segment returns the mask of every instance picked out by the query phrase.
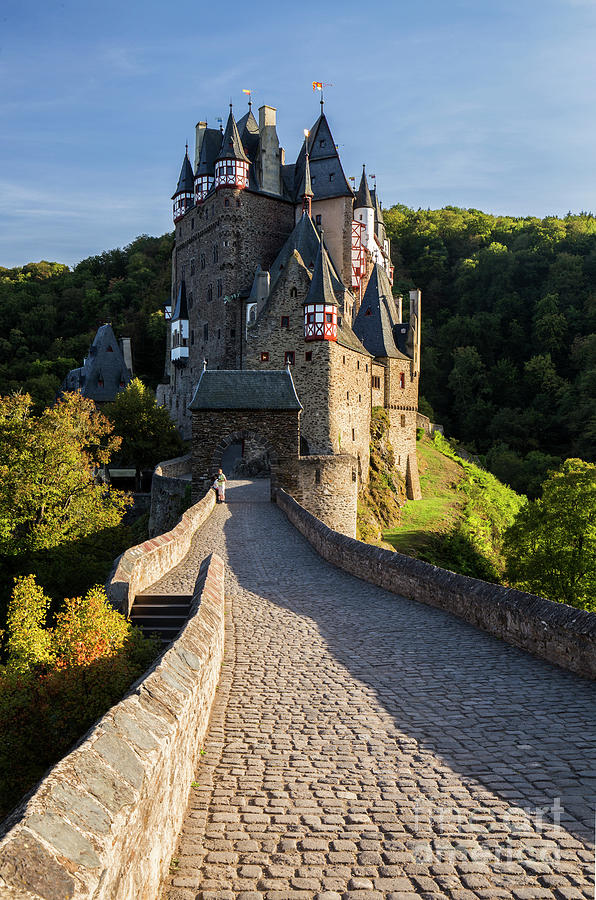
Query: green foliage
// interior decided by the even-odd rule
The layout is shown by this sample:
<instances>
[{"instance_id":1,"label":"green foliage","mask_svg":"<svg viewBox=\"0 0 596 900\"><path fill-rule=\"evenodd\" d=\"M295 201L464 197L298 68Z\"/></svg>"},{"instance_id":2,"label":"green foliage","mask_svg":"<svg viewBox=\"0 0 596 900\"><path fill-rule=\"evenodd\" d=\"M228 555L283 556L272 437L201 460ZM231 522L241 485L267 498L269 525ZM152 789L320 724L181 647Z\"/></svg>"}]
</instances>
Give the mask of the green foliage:
<instances>
[{"instance_id":1,"label":"green foliage","mask_svg":"<svg viewBox=\"0 0 596 900\"><path fill-rule=\"evenodd\" d=\"M123 464L134 466L139 470L154 466L158 461L178 456L183 450L184 445L166 409L157 405L154 392L143 384L139 379L135 377L125 389L117 395L115 401L105 407L105 413L113 424L115 433L123 439L118 455Z\"/></svg>"},{"instance_id":2,"label":"green foliage","mask_svg":"<svg viewBox=\"0 0 596 900\"><path fill-rule=\"evenodd\" d=\"M170 269L173 238L170 233L157 238L141 236L124 249L113 250L82 261L72 271L58 263L39 262L13 269L0 269L0 318L6 326L0 341L0 395L22 390L30 393L37 409L52 402L62 380L70 368L80 365L99 325L109 321L118 335L131 337L136 373L149 385L156 386L163 373L166 326L163 307L170 293Z\"/></svg>"},{"instance_id":3,"label":"green foliage","mask_svg":"<svg viewBox=\"0 0 596 900\"><path fill-rule=\"evenodd\" d=\"M358 503L357 524L357 536L362 540L377 544L381 539L382 529L399 520L401 506L405 501L405 489L395 469L395 458L388 436L390 424L388 413L383 407L373 407L371 417L371 433L369 483L361 491Z\"/></svg>"},{"instance_id":4,"label":"green foliage","mask_svg":"<svg viewBox=\"0 0 596 900\"><path fill-rule=\"evenodd\" d=\"M44 623L49 601L32 576L17 580L11 602L5 647L8 657L6 665L0 668L0 814L4 814L72 745L108 708L118 701L133 681L139 677L159 651L159 642L145 636L110 606L102 588L92 588L86 596L65 600L53 629Z\"/></svg>"},{"instance_id":5,"label":"green foliage","mask_svg":"<svg viewBox=\"0 0 596 900\"><path fill-rule=\"evenodd\" d=\"M494 473L503 478L505 452L510 452L516 476L505 479L518 490L535 497L546 460L558 466L569 453L596 462L596 293L593 288L596 271L596 218L586 214L541 219L489 215L473 209L412 210L401 205L383 212L396 261L397 290L404 292L415 286L423 289L423 359L420 390L434 411L434 418L475 453L483 455Z\"/></svg>"},{"instance_id":6,"label":"green foliage","mask_svg":"<svg viewBox=\"0 0 596 900\"><path fill-rule=\"evenodd\" d=\"M542 595L549 599L591 611L596 611L596 466L578 459L568 459L558 471L551 472L543 485L541 497L524 505L504 536L508 579L522 589Z\"/></svg>"},{"instance_id":7,"label":"green foliage","mask_svg":"<svg viewBox=\"0 0 596 900\"><path fill-rule=\"evenodd\" d=\"M67 541L72 541L103 528L117 525L132 501L120 491L107 491L95 478L96 469L107 462L119 445L119 439L113 436L110 422L96 410L92 402L77 393L67 394L57 405L46 409L38 416L31 414L32 401L28 395L16 394L9 397L0 397L0 556L21 556L30 552L55 547Z\"/></svg>"}]
</instances>

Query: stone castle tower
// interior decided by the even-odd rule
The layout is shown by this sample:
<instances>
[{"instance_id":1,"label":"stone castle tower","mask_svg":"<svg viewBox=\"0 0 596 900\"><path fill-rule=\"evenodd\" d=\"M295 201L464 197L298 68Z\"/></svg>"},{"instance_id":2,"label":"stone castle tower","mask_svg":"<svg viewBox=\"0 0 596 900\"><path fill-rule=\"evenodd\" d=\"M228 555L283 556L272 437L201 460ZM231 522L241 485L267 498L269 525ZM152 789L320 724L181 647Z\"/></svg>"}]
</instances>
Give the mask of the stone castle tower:
<instances>
[{"instance_id":1,"label":"stone castle tower","mask_svg":"<svg viewBox=\"0 0 596 900\"><path fill-rule=\"evenodd\" d=\"M194 168L186 151L173 200L175 243L172 259L172 311L169 340L168 383L160 386L159 399L168 408L186 438L191 436L191 402L204 370L289 370L302 408L300 420L300 458L307 469L307 458L345 457L355 489L368 479L371 408L379 405L388 411L397 467L406 481L409 498L420 497L416 453L416 419L420 365L420 292L411 292L408 322L402 322L401 298L392 297L393 271L381 206L375 189L371 193L364 168L356 195L346 178L321 100L321 114L305 138L295 163L287 163L277 135L275 108L261 106L257 123L251 109L236 122L231 105L225 130L209 128L204 121L197 124Z\"/></svg>"}]
</instances>

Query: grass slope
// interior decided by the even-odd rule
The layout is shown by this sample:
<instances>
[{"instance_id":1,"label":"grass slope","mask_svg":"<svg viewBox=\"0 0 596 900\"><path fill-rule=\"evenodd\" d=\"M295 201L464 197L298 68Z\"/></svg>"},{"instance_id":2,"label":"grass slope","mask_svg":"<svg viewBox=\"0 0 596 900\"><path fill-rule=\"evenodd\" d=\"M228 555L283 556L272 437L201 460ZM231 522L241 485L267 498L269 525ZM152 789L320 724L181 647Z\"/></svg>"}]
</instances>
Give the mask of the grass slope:
<instances>
[{"instance_id":1,"label":"grass slope","mask_svg":"<svg viewBox=\"0 0 596 900\"><path fill-rule=\"evenodd\" d=\"M459 457L450 445L440 434L433 441L424 435L418 443L418 456L422 495L422 501L408 502L402 509L399 524L383 532L383 540L398 551L460 573L496 582L502 579L504 567L502 551L502 538L504 530L512 522L524 499L480 467Z\"/></svg>"}]
</instances>

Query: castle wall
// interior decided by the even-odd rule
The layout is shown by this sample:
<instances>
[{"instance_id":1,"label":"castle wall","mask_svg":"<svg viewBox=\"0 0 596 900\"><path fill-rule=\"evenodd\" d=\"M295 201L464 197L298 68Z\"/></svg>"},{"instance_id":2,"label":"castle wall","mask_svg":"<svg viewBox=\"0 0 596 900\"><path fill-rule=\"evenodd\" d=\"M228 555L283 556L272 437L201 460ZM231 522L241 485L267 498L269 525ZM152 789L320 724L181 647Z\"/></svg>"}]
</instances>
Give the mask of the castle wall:
<instances>
[{"instance_id":1,"label":"castle wall","mask_svg":"<svg viewBox=\"0 0 596 900\"><path fill-rule=\"evenodd\" d=\"M410 360L388 359L385 369L385 403L390 421L389 438L394 451L396 467L405 479L408 499L421 499L417 461L416 442L418 395L418 376L413 374L413 365Z\"/></svg>"},{"instance_id":2,"label":"castle wall","mask_svg":"<svg viewBox=\"0 0 596 900\"><path fill-rule=\"evenodd\" d=\"M298 484L294 496L307 510L331 528L351 537L356 537L357 496L358 491L357 474L357 458L348 454L324 455L301 457L298 470Z\"/></svg>"},{"instance_id":3,"label":"castle wall","mask_svg":"<svg viewBox=\"0 0 596 900\"><path fill-rule=\"evenodd\" d=\"M370 401L371 369L372 359L368 356L333 342L329 342L330 366L330 376L328 397L331 439L334 453L347 453L356 457L358 461L358 484L368 481L370 446Z\"/></svg>"},{"instance_id":4,"label":"castle wall","mask_svg":"<svg viewBox=\"0 0 596 900\"><path fill-rule=\"evenodd\" d=\"M347 286L351 285L352 272L351 265L351 243L353 212L353 201L351 197L337 197L321 200L312 200L312 218L317 224L317 228L324 230L324 240L336 268L343 283ZM316 219L319 215L321 216L320 225Z\"/></svg>"}]
</instances>

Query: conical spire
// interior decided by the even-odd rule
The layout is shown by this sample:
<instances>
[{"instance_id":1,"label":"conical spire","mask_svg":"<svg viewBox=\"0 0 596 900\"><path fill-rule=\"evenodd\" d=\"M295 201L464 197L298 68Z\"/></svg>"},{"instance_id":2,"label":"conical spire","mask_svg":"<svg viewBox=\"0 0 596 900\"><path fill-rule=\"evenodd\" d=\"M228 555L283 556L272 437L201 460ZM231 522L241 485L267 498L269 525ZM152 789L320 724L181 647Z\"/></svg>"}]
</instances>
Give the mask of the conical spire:
<instances>
[{"instance_id":1,"label":"conical spire","mask_svg":"<svg viewBox=\"0 0 596 900\"><path fill-rule=\"evenodd\" d=\"M353 330L366 349L374 356L384 358L388 357L399 358L403 357L395 342L394 329L399 324L399 319L389 280L383 267L377 263L373 269L357 315L353 325Z\"/></svg>"},{"instance_id":2,"label":"conical spire","mask_svg":"<svg viewBox=\"0 0 596 900\"><path fill-rule=\"evenodd\" d=\"M333 290L332 275L328 257L323 240L322 234L309 291L303 305L321 304L337 306L337 301Z\"/></svg>"},{"instance_id":3,"label":"conical spire","mask_svg":"<svg viewBox=\"0 0 596 900\"><path fill-rule=\"evenodd\" d=\"M310 217L312 213L312 199L314 195L312 188L310 172L309 156L307 151L305 158L305 166L304 179L302 193L302 208L303 214L305 213Z\"/></svg>"},{"instance_id":4,"label":"conical spire","mask_svg":"<svg viewBox=\"0 0 596 900\"><path fill-rule=\"evenodd\" d=\"M194 189L194 177L192 167L188 155L188 145L186 145L186 150L176 190L172 198L181 193L193 193Z\"/></svg>"},{"instance_id":5,"label":"conical spire","mask_svg":"<svg viewBox=\"0 0 596 900\"><path fill-rule=\"evenodd\" d=\"M229 159L234 159L249 163L250 161L245 152L241 142L236 123L234 119L231 104L230 105L230 111L225 131L224 132L220 151L217 157L218 160Z\"/></svg>"},{"instance_id":6,"label":"conical spire","mask_svg":"<svg viewBox=\"0 0 596 900\"><path fill-rule=\"evenodd\" d=\"M354 204L354 209L363 208L369 208L374 209L374 206L371 197L366 178L365 165L363 165L363 170L360 184Z\"/></svg>"}]
</instances>

